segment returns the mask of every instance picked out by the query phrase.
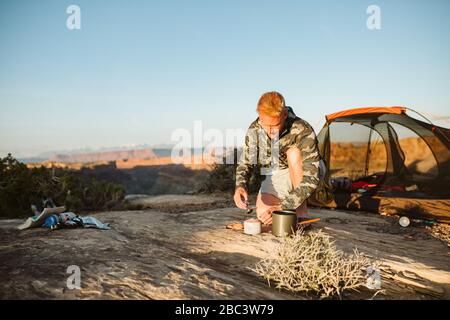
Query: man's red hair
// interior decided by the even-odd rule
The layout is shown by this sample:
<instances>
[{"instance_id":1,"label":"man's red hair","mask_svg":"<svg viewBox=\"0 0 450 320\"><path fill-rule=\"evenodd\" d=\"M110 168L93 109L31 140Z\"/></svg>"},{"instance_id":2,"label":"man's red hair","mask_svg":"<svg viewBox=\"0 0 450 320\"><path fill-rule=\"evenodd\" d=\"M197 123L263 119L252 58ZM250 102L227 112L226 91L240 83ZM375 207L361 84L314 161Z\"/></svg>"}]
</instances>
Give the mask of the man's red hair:
<instances>
[{"instance_id":1,"label":"man's red hair","mask_svg":"<svg viewBox=\"0 0 450 320\"><path fill-rule=\"evenodd\" d=\"M257 112L266 115L274 117L279 117L281 114L285 106L285 102L284 97L279 93L274 91L272 92L268 92L263 94L260 98L257 107Z\"/></svg>"}]
</instances>

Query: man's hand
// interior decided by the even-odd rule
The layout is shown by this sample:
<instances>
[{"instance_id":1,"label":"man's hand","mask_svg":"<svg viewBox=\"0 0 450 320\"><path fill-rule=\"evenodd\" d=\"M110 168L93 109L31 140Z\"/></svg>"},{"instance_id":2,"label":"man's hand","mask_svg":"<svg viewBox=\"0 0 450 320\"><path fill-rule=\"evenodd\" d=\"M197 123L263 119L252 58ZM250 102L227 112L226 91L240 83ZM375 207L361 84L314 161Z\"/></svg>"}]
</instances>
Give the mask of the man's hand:
<instances>
[{"instance_id":1,"label":"man's hand","mask_svg":"<svg viewBox=\"0 0 450 320\"><path fill-rule=\"evenodd\" d=\"M263 224L268 225L272 224L272 213L275 211L282 210L281 207L282 206L272 206L262 213L258 218Z\"/></svg>"},{"instance_id":2,"label":"man's hand","mask_svg":"<svg viewBox=\"0 0 450 320\"><path fill-rule=\"evenodd\" d=\"M248 204L247 206L248 200L248 195L247 191L243 188L241 187L237 187L239 188L236 188L234 196L234 201L237 207L241 209L248 209Z\"/></svg>"}]
</instances>

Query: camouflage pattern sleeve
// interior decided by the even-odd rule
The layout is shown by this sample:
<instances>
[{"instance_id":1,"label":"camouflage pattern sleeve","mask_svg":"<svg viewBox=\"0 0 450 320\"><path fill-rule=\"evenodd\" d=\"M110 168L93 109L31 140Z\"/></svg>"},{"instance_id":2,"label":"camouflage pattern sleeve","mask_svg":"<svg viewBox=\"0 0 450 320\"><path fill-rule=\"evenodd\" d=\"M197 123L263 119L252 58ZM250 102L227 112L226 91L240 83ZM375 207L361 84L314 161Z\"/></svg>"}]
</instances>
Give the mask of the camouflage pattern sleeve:
<instances>
[{"instance_id":1,"label":"camouflage pattern sleeve","mask_svg":"<svg viewBox=\"0 0 450 320\"><path fill-rule=\"evenodd\" d=\"M294 137L292 146L298 147L301 151L302 158L303 178L299 186L295 189L280 203L283 210L294 210L300 206L314 191L317 187L319 183L319 163L320 159L316 136L314 131L310 125L304 122L303 123L292 128L291 133Z\"/></svg>"},{"instance_id":2,"label":"camouflage pattern sleeve","mask_svg":"<svg viewBox=\"0 0 450 320\"><path fill-rule=\"evenodd\" d=\"M245 141L243 147L242 153L236 169L236 188L241 187L248 191L248 185L251 174L252 169L257 163L257 136L256 129L254 123L252 123L247 132L245 137Z\"/></svg>"}]
</instances>

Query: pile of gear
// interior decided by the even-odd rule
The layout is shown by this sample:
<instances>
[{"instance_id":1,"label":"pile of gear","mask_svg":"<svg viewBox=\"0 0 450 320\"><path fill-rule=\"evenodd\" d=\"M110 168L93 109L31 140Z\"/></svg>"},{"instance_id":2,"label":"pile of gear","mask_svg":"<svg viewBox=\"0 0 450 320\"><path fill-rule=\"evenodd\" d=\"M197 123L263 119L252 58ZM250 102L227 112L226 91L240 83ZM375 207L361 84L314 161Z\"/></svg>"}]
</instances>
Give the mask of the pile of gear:
<instances>
[{"instance_id":1,"label":"pile of gear","mask_svg":"<svg viewBox=\"0 0 450 320\"><path fill-rule=\"evenodd\" d=\"M110 229L108 224L103 223L97 219L93 217L87 216L89 217L82 217L72 212L64 212L59 214L53 214L47 217L42 225L42 227L48 228L54 230L60 228L76 228L80 227L87 228L93 228L105 230L109 230Z\"/></svg>"},{"instance_id":2,"label":"pile of gear","mask_svg":"<svg viewBox=\"0 0 450 320\"><path fill-rule=\"evenodd\" d=\"M20 230L29 229L27 228L44 227L53 230L63 228L92 228L104 230L110 230L109 224L103 223L94 217L88 216L80 216L72 212L66 212L65 207L57 207L51 198L49 198L42 201L42 206L38 210L38 206L32 204L31 209L34 215L35 216L29 218L17 228Z\"/></svg>"}]
</instances>

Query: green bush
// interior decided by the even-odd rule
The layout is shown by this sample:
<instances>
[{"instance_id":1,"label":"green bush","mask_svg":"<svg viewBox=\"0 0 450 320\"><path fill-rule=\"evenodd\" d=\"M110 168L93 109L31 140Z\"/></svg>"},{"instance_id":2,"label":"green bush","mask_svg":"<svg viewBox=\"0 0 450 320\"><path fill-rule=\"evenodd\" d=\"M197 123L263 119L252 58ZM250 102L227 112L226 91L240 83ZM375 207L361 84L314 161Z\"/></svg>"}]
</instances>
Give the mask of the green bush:
<instances>
[{"instance_id":1,"label":"green bush","mask_svg":"<svg viewBox=\"0 0 450 320\"><path fill-rule=\"evenodd\" d=\"M116 206L123 200L125 193L124 188L120 185L94 179L88 179L73 171L58 169L49 169L42 167L29 169L26 165L16 160L10 154L6 157L0 159L0 217L7 218L28 216L31 214L30 205L35 204L40 205L45 198L52 198L57 205L65 205L68 210L74 211L97 210L109 209Z\"/></svg>"}]
</instances>

